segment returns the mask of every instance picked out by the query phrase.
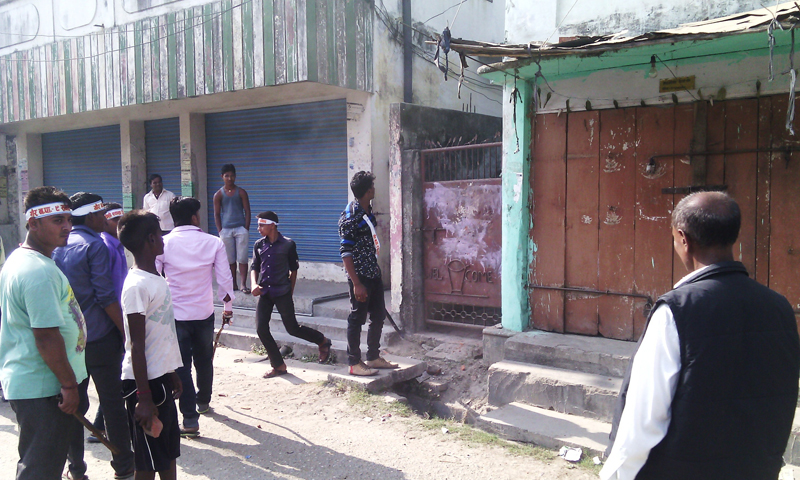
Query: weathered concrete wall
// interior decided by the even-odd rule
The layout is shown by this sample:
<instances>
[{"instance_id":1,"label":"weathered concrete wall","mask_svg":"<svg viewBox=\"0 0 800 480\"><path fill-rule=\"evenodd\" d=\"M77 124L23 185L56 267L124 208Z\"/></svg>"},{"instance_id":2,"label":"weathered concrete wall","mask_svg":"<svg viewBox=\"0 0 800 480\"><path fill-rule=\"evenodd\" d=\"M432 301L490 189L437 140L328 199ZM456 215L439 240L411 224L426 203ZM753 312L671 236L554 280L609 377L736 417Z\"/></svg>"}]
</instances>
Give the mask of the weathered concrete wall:
<instances>
[{"instance_id":1,"label":"weathered concrete wall","mask_svg":"<svg viewBox=\"0 0 800 480\"><path fill-rule=\"evenodd\" d=\"M461 144L476 137L477 144L486 141L497 141L501 134L502 122L500 118L451 110L438 109L407 104L392 104L390 112L390 208L391 217L390 238L392 309L399 312L402 323L415 330L423 328L425 319L423 289L422 219L423 211L421 171L418 151L434 144L446 144L453 139L463 139Z\"/></svg>"},{"instance_id":2,"label":"weathered concrete wall","mask_svg":"<svg viewBox=\"0 0 800 480\"><path fill-rule=\"evenodd\" d=\"M16 172L16 147L13 139L0 134L0 235L7 256L21 241L19 234L19 216L17 215L18 207Z\"/></svg>"},{"instance_id":3,"label":"weathered concrete wall","mask_svg":"<svg viewBox=\"0 0 800 480\"><path fill-rule=\"evenodd\" d=\"M627 29L629 35L637 35L650 31L673 28L683 23L706 20L762 8L765 3L751 0L644 0L636 2L617 0L602 2L582 2L576 6L575 0L508 0L506 5L505 40L509 43L525 43L533 41L545 41L549 36L551 44L557 42L559 37L600 35L616 33Z\"/></svg>"},{"instance_id":4,"label":"weathered concrete wall","mask_svg":"<svg viewBox=\"0 0 800 480\"><path fill-rule=\"evenodd\" d=\"M147 193L146 166L145 130L143 121L129 121L120 123L121 162L123 198L123 208L127 209L142 208L143 197Z\"/></svg>"}]
</instances>

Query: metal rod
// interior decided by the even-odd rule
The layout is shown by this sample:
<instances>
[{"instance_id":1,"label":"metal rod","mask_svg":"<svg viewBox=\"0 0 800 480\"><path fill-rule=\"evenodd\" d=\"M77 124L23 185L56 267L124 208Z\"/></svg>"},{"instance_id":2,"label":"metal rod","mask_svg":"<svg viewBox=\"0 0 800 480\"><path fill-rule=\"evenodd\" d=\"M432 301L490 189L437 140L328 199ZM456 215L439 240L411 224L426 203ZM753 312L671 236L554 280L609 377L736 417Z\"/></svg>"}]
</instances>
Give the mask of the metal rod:
<instances>
[{"instance_id":1,"label":"metal rod","mask_svg":"<svg viewBox=\"0 0 800 480\"><path fill-rule=\"evenodd\" d=\"M431 153L451 151L458 150L464 150L477 149L491 147L502 147L502 142L495 142L491 143L485 143L468 145L447 147L434 148L430 149L423 149L427 153Z\"/></svg>"},{"instance_id":2,"label":"metal rod","mask_svg":"<svg viewBox=\"0 0 800 480\"><path fill-rule=\"evenodd\" d=\"M792 152L800 152L800 147L786 146L785 147L775 148L767 148L747 149L733 150L713 151L695 152L677 153L653 155L649 158L652 160L659 158L687 157L696 156L725 155L747 153L765 153L782 152L788 154Z\"/></svg>"},{"instance_id":3,"label":"metal rod","mask_svg":"<svg viewBox=\"0 0 800 480\"><path fill-rule=\"evenodd\" d=\"M426 319L425 322L429 324L450 327L459 327L466 328L474 330L481 330L493 325L483 325L467 324L455 322L451 322L438 320Z\"/></svg>"}]
</instances>

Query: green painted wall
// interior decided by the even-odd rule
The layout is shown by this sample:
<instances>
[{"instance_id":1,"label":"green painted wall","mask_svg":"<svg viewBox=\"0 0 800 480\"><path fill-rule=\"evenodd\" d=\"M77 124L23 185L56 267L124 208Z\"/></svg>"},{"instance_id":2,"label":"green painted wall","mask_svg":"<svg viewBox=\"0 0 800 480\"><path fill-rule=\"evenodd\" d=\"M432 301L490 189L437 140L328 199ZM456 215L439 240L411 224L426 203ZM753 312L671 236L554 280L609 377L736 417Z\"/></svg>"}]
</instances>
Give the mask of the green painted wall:
<instances>
[{"instance_id":1,"label":"green painted wall","mask_svg":"<svg viewBox=\"0 0 800 480\"><path fill-rule=\"evenodd\" d=\"M512 103L512 95L515 85L512 77L506 81L503 97L503 153L502 186L502 294L503 328L515 331L524 331L529 323L530 315L527 286L528 282L530 212L530 160L531 122L528 114L532 101L532 86L524 81L515 82L519 93Z\"/></svg>"}]
</instances>

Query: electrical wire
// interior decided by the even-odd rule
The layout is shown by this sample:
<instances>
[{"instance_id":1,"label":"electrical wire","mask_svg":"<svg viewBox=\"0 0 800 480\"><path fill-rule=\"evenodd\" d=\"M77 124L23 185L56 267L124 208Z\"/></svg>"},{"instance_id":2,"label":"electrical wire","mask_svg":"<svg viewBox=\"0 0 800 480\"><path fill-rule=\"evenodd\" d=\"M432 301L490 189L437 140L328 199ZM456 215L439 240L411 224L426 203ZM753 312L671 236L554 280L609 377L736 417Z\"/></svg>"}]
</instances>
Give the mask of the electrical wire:
<instances>
[{"instance_id":1,"label":"electrical wire","mask_svg":"<svg viewBox=\"0 0 800 480\"><path fill-rule=\"evenodd\" d=\"M421 23L425 24L431 20L438 17L442 15L448 11L456 7L460 7L461 4L466 3L467 0L462 0L462 1L449 7L443 11L438 14L437 14L423 22Z\"/></svg>"},{"instance_id":2,"label":"electrical wire","mask_svg":"<svg viewBox=\"0 0 800 480\"><path fill-rule=\"evenodd\" d=\"M252 0L243 0L242 2L227 9L212 13L210 17L197 23L192 22L192 26L186 27L186 20L183 28L163 37L156 33L156 38L151 38L149 41L120 48L107 50L101 53L93 54L85 56L44 60L14 58L10 57L16 53L26 53L30 50L14 52L6 56L5 61L48 63L55 63L70 60L91 60L95 58L99 58L107 54L111 54L119 52L125 52L129 49L147 46L173 37L177 38L178 35L202 26L219 18L225 14L252 2ZM134 33L135 31L135 24L129 23L119 27L125 29L115 32L109 31L95 32L79 36L61 36L61 38L73 38L75 39L96 36L104 36L108 34L112 35L123 32L126 34L130 32L129 26L134 25ZM160 25L157 27L148 26L147 30L155 30L160 29ZM58 37L56 36L42 34L41 36L50 37ZM199 17L194 17L193 20L199 19Z\"/></svg>"}]
</instances>

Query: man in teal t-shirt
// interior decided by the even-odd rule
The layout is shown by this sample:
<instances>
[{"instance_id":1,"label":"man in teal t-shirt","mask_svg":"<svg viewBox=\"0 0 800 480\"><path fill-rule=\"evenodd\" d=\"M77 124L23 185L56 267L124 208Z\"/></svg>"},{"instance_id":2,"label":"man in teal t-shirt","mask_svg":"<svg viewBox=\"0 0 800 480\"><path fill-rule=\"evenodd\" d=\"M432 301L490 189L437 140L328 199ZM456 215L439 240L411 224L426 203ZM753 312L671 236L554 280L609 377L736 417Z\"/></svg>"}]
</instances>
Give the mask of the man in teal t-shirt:
<instances>
[{"instance_id":1,"label":"man in teal t-shirt","mask_svg":"<svg viewBox=\"0 0 800 480\"><path fill-rule=\"evenodd\" d=\"M0 331L0 377L5 395L15 413L19 429L19 460L15 479L60 480L72 434L83 427L73 415L81 402L77 385L87 377L84 359L86 328L82 313L66 278L50 257L54 248L65 245L71 228L71 214L69 197L53 187L40 187L29 191L24 201L28 231L25 242L9 256L0 275L0 307L3 313Z\"/></svg>"}]
</instances>

